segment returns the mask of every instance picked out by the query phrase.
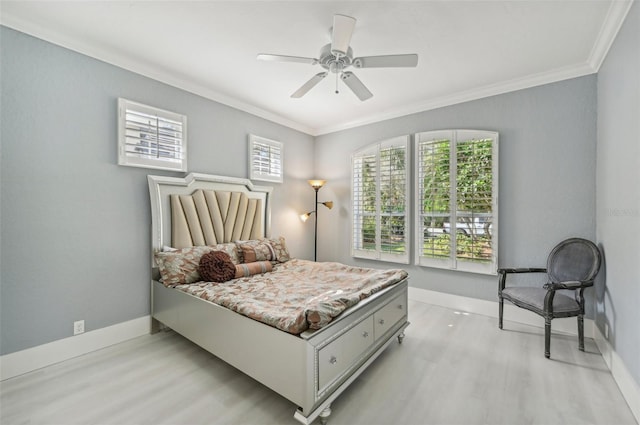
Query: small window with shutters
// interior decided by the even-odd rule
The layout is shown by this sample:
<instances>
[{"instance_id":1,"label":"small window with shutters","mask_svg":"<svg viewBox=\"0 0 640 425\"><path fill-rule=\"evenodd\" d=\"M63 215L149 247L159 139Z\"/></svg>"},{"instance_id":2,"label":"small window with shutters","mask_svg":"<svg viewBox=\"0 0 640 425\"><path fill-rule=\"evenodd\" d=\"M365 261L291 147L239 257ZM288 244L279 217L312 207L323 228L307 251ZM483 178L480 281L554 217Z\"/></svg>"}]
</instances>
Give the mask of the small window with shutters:
<instances>
[{"instance_id":1,"label":"small window with shutters","mask_svg":"<svg viewBox=\"0 0 640 425\"><path fill-rule=\"evenodd\" d=\"M118 102L118 164L128 166L178 171L187 171L187 117L182 115L120 98Z\"/></svg>"},{"instance_id":2,"label":"small window with shutters","mask_svg":"<svg viewBox=\"0 0 640 425\"><path fill-rule=\"evenodd\" d=\"M281 142L276 141L253 135L249 135L249 157L250 179L257 180L281 183L283 182L283 146Z\"/></svg>"},{"instance_id":3,"label":"small window with shutters","mask_svg":"<svg viewBox=\"0 0 640 425\"><path fill-rule=\"evenodd\" d=\"M417 247L416 264L426 266L489 274L495 274L498 261L498 133L494 132L471 130L448 130L419 133L415 135L417 228L416 239Z\"/></svg>"},{"instance_id":4,"label":"small window with shutters","mask_svg":"<svg viewBox=\"0 0 640 425\"><path fill-rule=\"evenodd\" d=\"M402 263L409 263L409 214L408 153L409 136L402 136L368 147L353 154L352 159L352 255L355 257Z\"/></svg>"}]
</instances>

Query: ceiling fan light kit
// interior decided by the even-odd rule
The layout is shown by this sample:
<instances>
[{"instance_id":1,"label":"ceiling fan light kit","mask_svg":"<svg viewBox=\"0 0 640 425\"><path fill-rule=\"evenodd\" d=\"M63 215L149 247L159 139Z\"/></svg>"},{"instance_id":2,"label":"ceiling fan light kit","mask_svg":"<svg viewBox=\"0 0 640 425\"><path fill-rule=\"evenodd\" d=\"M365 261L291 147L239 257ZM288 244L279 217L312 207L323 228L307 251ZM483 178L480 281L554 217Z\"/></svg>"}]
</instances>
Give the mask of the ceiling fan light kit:
<instances>
[{"instance_id":1,"label":"ceiling fan light kit","mask_svg":"<svg viewBox=\"0 0 640 425\"><path fill-rule=\"evenodd\" d=\"M353 32L355 28L356 19L348 16L336 14L333 21L332 34L331 53L337 56L346 55L348 50L350 50L349 46Z\"/></svg>"},{"instance_id":2,"label":"ceiling fan light kit","mask_svg":"<svg viewBox=\"0 0 640 425\"><path fill-rule=\"evenodd\" d=\"M348 16L336 14L333 19L332 36L331 42L320 49L319 59L303 57L269 54L261 54L257 55L257 60L302 63L313 65L319 65L326 70L315 75L291 95L292 98L300 98L312 89L330 73L336 74L336 88L335 93L339 93L337 81L341 80L362 102L374 96L361 81L351 71L345 71L348 67L361 68L409 67L416 67L418 62L418 54L385 55L379 56L353 57L353 51L350 46L351 37L355 28L356 19Z\"/></svg>"}]
</instances>

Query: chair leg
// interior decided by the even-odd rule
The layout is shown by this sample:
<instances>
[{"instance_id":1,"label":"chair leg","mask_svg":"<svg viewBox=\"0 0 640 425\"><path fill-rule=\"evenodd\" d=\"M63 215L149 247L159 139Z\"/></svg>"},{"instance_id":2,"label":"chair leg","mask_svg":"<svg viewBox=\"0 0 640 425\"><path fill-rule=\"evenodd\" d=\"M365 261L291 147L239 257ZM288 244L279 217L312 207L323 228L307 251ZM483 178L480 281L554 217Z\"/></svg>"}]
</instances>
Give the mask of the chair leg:
<instances>
[{"instance_id":1,"label":"chair leg","mask_svg":"<svg viewBox=\"0 0 640 425\"><path fill-rule=\"evenodd\" d=\"M577 319L578 323L578 331L579 345L579 349L580 351L584 351L584 326L583 315L578 315Z\"/></svg>"},{"instance_id":2,"label":"chair leg","mask_svg":"<svg viewBox=\"0 0 640 425\"><path fill-rule=\"evenodd\" d=\"M545 318L545 356L546 358L550 358L550 347L551 327L551 319L549 318Z\"/></svg>"},{"instance_id":3,"label":"chair leg","mask_svg":"<svg viewBox=\"0 0 640 425\"><path fill-rule=\"evenodd\" d=\"M502 298L500 298L499 301L499 329L503 329L503 316L504 302Z\"/></svg>"}]
</instances>

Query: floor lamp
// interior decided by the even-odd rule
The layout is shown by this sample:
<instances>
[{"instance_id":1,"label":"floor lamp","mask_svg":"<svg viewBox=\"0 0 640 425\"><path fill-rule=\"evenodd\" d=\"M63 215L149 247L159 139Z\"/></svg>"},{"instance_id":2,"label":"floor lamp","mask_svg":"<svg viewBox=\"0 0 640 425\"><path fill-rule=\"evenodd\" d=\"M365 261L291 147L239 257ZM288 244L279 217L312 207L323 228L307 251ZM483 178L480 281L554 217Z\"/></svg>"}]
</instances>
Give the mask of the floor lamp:
<instances>
[{"instance_id":1,"label":"floor lamp","mask_svg":"<svg viewBox=\"0 0 640 425\"><path fill-rule=\"evenodd\" d=\"M317 261L317 230L318 222L317 207L319 203L330 209L333 207L333 201L318 202L318 192L325 184L327 180L308 180L308 182L315 191L315 199L314 210L301 215L300 217L303 222L306 222L312 214L315 214L314 246L314 261Z\"/></svg>"}]
</instances>

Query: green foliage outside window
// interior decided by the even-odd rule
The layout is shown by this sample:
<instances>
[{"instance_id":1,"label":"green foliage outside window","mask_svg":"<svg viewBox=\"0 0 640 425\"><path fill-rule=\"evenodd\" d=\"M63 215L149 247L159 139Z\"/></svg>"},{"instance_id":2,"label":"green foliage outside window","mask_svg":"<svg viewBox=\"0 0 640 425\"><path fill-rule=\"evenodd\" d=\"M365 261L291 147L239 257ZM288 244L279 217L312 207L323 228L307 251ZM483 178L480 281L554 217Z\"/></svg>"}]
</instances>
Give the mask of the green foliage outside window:
<instances>
[{"instance_id":1,"label":"green foliage outside window","mask_svg":"<svg viewBox=\"0 0 640 425\"><path fill-rule=\"evenodd\" d=\"M463 141L456 144L456 210L457 220L455 224L451 224L451 160L450 155L451 141L445 139L426 142L421 145L422 205L422 210L425 233L422 255L431 258L449 258L451 253L451 232L456 233L456 259L480 262L490 262L492 258L491 240L493 175L492 168L492 139L487 139Z\"/></svg>"}]
</instances>

